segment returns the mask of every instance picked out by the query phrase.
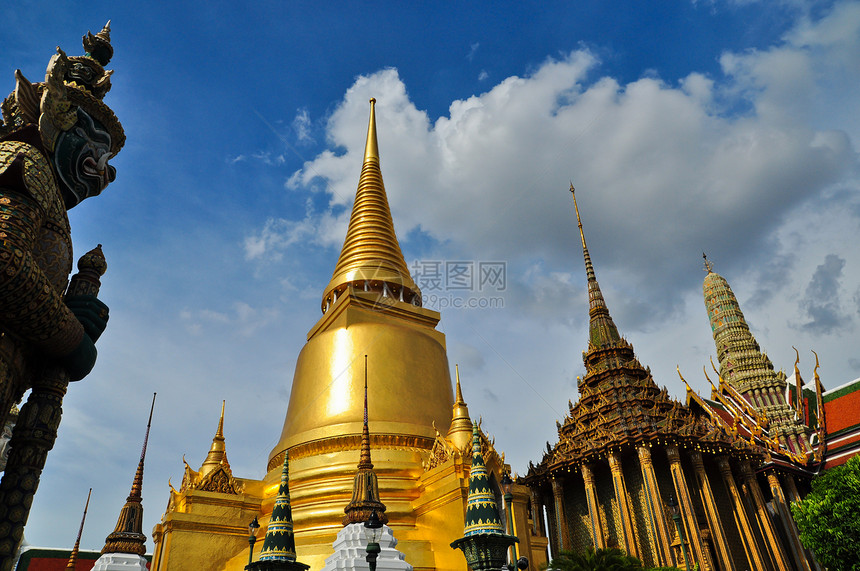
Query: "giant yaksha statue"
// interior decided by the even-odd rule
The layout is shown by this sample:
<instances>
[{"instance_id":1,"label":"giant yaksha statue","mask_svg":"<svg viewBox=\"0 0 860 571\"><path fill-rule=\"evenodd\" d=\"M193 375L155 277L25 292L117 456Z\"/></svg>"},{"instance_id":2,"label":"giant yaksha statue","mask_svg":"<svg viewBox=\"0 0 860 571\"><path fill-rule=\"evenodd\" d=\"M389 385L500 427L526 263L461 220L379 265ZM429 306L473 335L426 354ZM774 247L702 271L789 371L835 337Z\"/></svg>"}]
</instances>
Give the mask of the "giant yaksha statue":
<instances>
[{"instance_id":1,"label":"giant yaksha statue","mask_svg":"<svg viewBox=\"0 0 860 571\"><path fill-rule=\"evenodd\" d=\"M115 177L115 169L107 163L124 145L125 136L118 119L101 100L110 88L110 71L105 69L112 56L109 22L97 35L89 33L82 39L86 55L69 57L59 48L49 63L44 83L31 83L17 70L15 91L3 101L0 128L0 426L5 425L8 412L29 388L34 390L23 407L11 441L12 452L0 488L0 569L5 569L8 552L18 543L47 450L53 445L66 383L86 377L96 361L95 342L106 326L109 309L96 298L98 275L104 271L100 250L91 252L85 265L95 281L74 291L66 291L73 260L67 211L87 197L98 195Z\"/></svg>"}]
</instances>

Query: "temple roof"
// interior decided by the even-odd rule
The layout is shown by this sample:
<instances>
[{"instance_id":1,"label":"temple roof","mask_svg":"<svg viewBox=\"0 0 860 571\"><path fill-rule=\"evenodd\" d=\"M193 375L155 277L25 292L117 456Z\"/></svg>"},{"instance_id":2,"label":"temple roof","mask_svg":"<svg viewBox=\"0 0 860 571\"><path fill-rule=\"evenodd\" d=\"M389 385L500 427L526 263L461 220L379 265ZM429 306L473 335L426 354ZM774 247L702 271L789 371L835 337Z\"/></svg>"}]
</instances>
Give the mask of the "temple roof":
<instances>
[{"instance_id":1,"label":"temple roof","mask_svg":"<svg viewBox=\"0 0 860 571\"><path fill-rule=\"evenodd\" d=\"M538 466L530 465L529 477L551 470L556 466L586 462L604 454L612 447L653 441L694 440L721 449L730 447L732 441L709 418L694 415L688 407L669 397L667 390L656 385L648 368L643 367L636 357L632 345L619 335L600 289L586 243L574 189L571 185L583 252L588 286L590 327L588 349L582 354L587 374L577 380L581 399L575 405L569 402L569 413L561 424L557 422L559 441L554 447L547 444L547 452Z\"/></svg>"},{"instance_id":2,"label":"temple roof","mask_svg":"<svg viewBox=\"0 0 860 571\"><path fill-rule=\"evenodd\" d=\"M381 172L377 137L375 113L375 99L370 99L371 106L364 160L346 236L333 276L323 294L322 305L323 313L334 301L335 297L351 285L383 291L404 301L420 304L420 291L411 277L396 236Z\"/></svg>"}]
</instances>

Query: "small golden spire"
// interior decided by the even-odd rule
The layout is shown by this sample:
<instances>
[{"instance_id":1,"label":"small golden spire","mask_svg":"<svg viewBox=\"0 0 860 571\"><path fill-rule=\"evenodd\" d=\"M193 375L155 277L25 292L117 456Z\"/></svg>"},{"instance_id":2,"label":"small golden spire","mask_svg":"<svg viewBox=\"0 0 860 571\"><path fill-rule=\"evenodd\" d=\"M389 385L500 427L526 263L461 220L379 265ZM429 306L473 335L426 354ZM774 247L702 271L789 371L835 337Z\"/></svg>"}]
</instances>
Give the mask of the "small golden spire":
<instances>
[{"instance_id":1,"label":"small golden spire","mask_svg":"<svg viewBox=\"0 0 860 571\"><path fill-rule=\"evenodd\" d=\"M373 465L371 459L370 442L368 418L368 400L367 377L367 355L365 355L364 395L364 407L363 428L361 442L361 452L360 461L358 465L358 469L373 469Z\"/></svg>"},{"instance_id":2,"label":"small golden spire","mask_svg":"<svg viewBox=\"0 0 860 571\"><path fill-rule=\"evenodd\" d=\"M92 490L90 487L88 494L78 534L68 562L66 567L66 571L74 571L76 567L77 556L79 552L80 542L85 521Z\"/></svg>"},{"instance_id":3,"label":"small golden spire","mask_svg":"<svg viewBox=\"0 0 860 571\"><path fill-rule=\"evenodd\" d=\"M455 392L456 396L453 408L452 421L449 429L447 435L448 440L459 450L466 450L471 445L472 439L472 424L467 405L462 394L458 364L455 364L456 386Z\"/></svg>"},{"instance_id":4,"label":"small golden spire","mask_svg":"<svg viewBox=\"0 0 860 571\"><path fill-rule=\"evenodd\" d=\"M713 268L713 264L707 258L706 253L703 252L704 266L705 271L709 274L712 273Z\"/></svg>"},{"instance_id":5,"label":"small golden spire","mask_svg":"<svg viewBox=\"0 0 860 571\"><path fill-rule=\"evenodd\" d=\"M378 163L380 161L377 136L375 110L376 99L374 98L369 99L370 105L370 114L368 127L364 160L366 163L374 160Z\"/></svg>"},{"instance_id":6,"label":"small golden spire","mask_svg":"<svg viewBox=\"0 0 860 571\"><path fill-rule=\"evenodd\" d=\"M225 457L226 451L225 440L223 430L225 407L226 401L222 399L222 406L221 413L215 435L206 458L201 466L199 473L201 477L211 472L221 465Z\"/></svg>"},{"instance_id":7,"label":"small golden spire","mask_svg":"<svg viewBox=\"0 0 860 571\"><path fill-rule=\"evenodd\" d=\"M795 408L800 419L805 422L805 415L803 409L802 384L802 378L798 366L800 358L799 357L799 352L796 347L792 346L796 353L796 360L794 364L794 371L796 387L796 393Z\"/></svg>"},{"instance_id":8,"label":"small golden spire","mask_svg":"<svg viewBox=\"0 0 860 571\"><path fill-rule=\"evenodd\" d=\"M324 313L340 295L348 286L360 287L365 291L372 291L416 305L420 305L420 291L412 279L397 239L380 168L375 112L375 99L371 99L371 106L364 160L345 240L331 280L324 291L321 306Z\"/></svg>"}]
</instances>

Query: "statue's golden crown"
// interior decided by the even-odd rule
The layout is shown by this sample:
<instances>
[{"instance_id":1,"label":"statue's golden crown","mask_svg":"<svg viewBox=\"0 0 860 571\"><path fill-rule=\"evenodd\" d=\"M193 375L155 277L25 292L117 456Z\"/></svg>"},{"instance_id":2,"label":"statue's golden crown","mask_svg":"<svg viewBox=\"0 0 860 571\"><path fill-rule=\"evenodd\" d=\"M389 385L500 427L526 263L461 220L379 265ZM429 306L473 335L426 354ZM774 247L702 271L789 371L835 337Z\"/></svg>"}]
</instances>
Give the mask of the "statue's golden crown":
<instances>
[{"instance_id":1,"label":"statue's golden crown","mask_svg":"<svg viewBox=\"0 0 860 571\"><path fill-rule=\"evenodd\" d=\"M81 108L105 127L111 135L111 152L115 155L122 147L125 141L125 135L121 124L113 112L102 100L111 87L110 77L114 71L104 69L113 55L113 48L110 42L110 20L98 34L87 32L82 41L85 52L83 56L67 56L58 46L57 53L49 62L44 82L34 84L28 81L18 69L16 73L17 87L2 103L3 122L0 122L0 137L29 124L38 124L42 140L48 150L52 150L59 134L75 124L77 107Z\"/></svg>"}]
</instances>

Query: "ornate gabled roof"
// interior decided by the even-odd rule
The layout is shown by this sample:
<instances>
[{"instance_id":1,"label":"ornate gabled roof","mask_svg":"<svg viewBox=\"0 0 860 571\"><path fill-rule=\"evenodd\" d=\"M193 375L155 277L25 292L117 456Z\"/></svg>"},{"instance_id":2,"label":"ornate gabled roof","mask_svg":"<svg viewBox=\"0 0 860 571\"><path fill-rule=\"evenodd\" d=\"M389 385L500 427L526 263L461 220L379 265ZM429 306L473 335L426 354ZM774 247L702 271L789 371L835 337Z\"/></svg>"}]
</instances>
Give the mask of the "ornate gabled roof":
<instances>
[{"instance_id":1,"label":"ornate gabled roof","mask_svg":"<svg viewBox=\"0 0 860 571\"><path fill-rule=\"evenodd\" d=\"M351 501L344 509L345 514L342 521L344 526L354 523L361 523L367 521L374 510L383 524L389 521L385 513L386 507L380 500L377 475L374 471L371 459L370 440L368 421L367 372L367 358L365 354L364 418L361 445L361 453L357 471L354 480L353 493Z\"/></svg>"},{"instance_id":2,"label":"ornate gabled roof","mask_svg":"<svg viewBox=\"0 0 860 571\"><path fill-rule=\"evenodd\" d=\"M349 285L360 286L364 289L381 292L394 298L420 305L421 293L411 277L397 239L381 173L375 117L375 99L370 99L371 106L364 161L345 240L332 278L324 292L322 302L323 313Z\"/></svg>"},{"instance_id":3,"label":"ornate gabled roof","mask_svg":"<svg viewBox=\"0 0 860 571\"><path fill-rule=\"evenodd\" d=\"M145 457L155 400L154 394L140 459L135 475L130 493L125 504L121 510L115 529L107 538L101 553L125 553L143 556L145 552L146 535L142 532L143 515L142 496L142 488Z\"/></svg>"},{"instance_id":4,"label":"ornate gabled roof","mask_svg":"<svg viewBox=\"0 0 860 571\"><path fill-rule=\"evenodd\" d=\"M185 470L179 494L191 490L196 490L236 495L242 492L244 487L233 475L226 453L226 445L223 430L225 406L226 401L222 401L221 413L216 431L209 451L199 470L193 470L184 459Z\"/></svg>"},{"instance_id":5,"label":"ornate gabled roof","mask_svg":"<svg viewBox=\"0 0 860 571\"><path fill-rule=\"evenodd\" d=\"M552 471L554 467L580 464L605 454L614 447L652 441L684 441L711 442L714 447L721 448L730 446L728 435L707 418L697 417L683 404L669 397L666 388L659 388L652 378L650 369L643 366L635 356L632 345L619 335L600 289L586 243L573 185L571 186L582 246L588 285L590 325L588 348L582 355L587 374L577 380L581 399L575 404L569 404L569 413L561 424L557 422L559 441L554 447L547 444L547 452L537 467L530 463L529 477Z\"/></svg>"}]
</instances>

